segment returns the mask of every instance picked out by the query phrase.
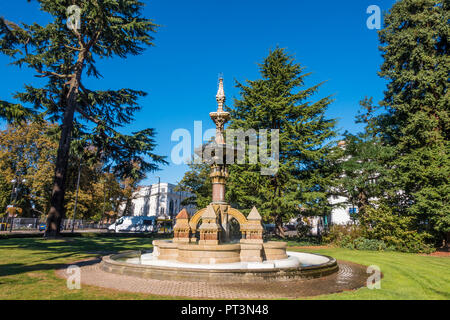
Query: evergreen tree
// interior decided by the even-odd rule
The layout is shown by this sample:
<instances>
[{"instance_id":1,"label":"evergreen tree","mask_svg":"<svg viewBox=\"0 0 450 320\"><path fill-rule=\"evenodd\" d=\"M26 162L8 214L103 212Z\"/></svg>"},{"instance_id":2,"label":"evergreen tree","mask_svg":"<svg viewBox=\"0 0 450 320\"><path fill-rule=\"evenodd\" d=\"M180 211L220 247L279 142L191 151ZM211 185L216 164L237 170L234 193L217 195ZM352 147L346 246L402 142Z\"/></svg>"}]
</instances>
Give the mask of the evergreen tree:
<instances>
[{"instance_id":1,"label":"evergreen tree","mask_svg":"<svg viewBox=\"0 0 450 320\"><path fill-rule=\"evenodd\" d=\"M24 91L13 96L23 104L0 101L0 116L10 119L16 117L24 117L35 114L60 124L60 138L55 167L54 183L50 209L48 214L46 236L58 236L59 226L65 214L64 202L70 149L74 125L89 124L80 127L102 154L103 162L121 173L142 174L147 171L157 169L157 164L165 161L152 152L155 146L153 138L154 132L151 128L129 135L122 134L116 129L132 122L134 113L141 108L137 102L144 92L125 88L117 90L92 90L86 87L86 79L91 77L100 79L101 75L95 64L98 59L115 57L126 58L127 56L140 54L153 40L151 33L155 31L156 26L152 21L141 16L142 3L136 0L37 0L42 11L47 12L52 17L52 21L44 26L35 23L31 25L24 24L20 26L3 18L0 19L0 51L12 58L14 64L18 66L24 65L35 71L37 76L46 79L46 84L41 87L26 85ZM80 9L80 18L78 24L76 15L77 11L74 5ZM33 108L27 108L26 104L31 104Z\"/></svg>"},{"instance_id":2,"label":"evergreen tree","mask_svg":"<svg viewBox=\"0 0 450 320\"><path fill-rule=\"evenodd\" d=\"M344 145L340 145L336 150L335 156L338 168L341 174L334 189L337 195L345 197L346 201L345 204L358 207L358 216L362 216L369 207L374 205L374 200L379 200L385 197L384 191L387 186L387 173L389 169L393 154L392 147L383 143L378 125L379 116L374 115L378 108L372 105L372 98L366 98L359 103L363 109L357 117L356 122L365 125L363 132L356 134L352 134L347 131L344 135Z\"/></svg>"},{"instance_id":3,"label":"evergreen tree","mask_svg":"<svg viewBox=\"0 0 450 320\"><path fill-rule=\"evenodd\" d=\"M189 165L189 171L186 172L183 178L179 183L177 187L176 191L184 191L192 193L194 196L187 198L183 200L182 205L194 205L198 208L203 208L207 206L211 203L212 199L212 185L210 175L210 165L205 163L197 164L192 161Z\"/></svg>"},{"instance_id":4,"label":"evergreen tree","mask_svg":"<svg viewBox=\"0 0 450 320\"><path fill-rule=\"evenodd\" d=\"M261 168L265 165L260 161L255 165L232 165L230 171L230 179L227 196L230 202L238 204L240 208L250 208L255 205L266 220L274 220L279 235L284 236L282 225L285 220L301 214L306 215L321 215L328 214L330 210L327 198L329 194L333 173L328 163L331 150L331 140L335 135L335 120L327 119L324 114L327 107L331 102L331 97L322 98L315 102L311 101L312 96L319 90L321 83L308 88L304 88L304 80L309 74L304 73L304 68L299 64L283 48L275 48L259 66L262 79L252 81L248 80L246 84L237 82L237 86L240 90L240 99L235 99L233 108L229 109L232 119L229 128L247 130L272 129L279 130L279 168L276 173L269 175L261 175Z\"/></svg>"},{"instance_id":5,"label":"evergreen tree","mask_svg":"<svg viewBox=\"0 0 450 320\"><path fill-rule=\"evenodd\" d=\"M382 65L380 75L389 81L382 105L389 111L380 122L383 129L384 140L395 147L396 157L390 177L392 187L389 191L390 206L394 207L403 214L415 217L417 230L434 232L436 239L442 239L445 234L449 235L450 231L449 179L450 175L450 149L449 134L450 130L448 81L450 68L449 47L450 27L448 23L450 17L449 2L445 0L402 0L395 3L385 18L385 27L380 33L384 61Z\"/></svg>"}]
</instances>

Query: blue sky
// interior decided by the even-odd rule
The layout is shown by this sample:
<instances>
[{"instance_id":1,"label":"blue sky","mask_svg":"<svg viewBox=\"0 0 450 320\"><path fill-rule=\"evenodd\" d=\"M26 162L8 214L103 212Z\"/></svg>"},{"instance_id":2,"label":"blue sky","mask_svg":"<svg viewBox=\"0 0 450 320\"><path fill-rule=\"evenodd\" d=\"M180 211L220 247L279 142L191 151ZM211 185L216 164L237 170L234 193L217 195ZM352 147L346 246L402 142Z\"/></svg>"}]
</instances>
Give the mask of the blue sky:
<instances>
[{"instance_id":1,"label":"blue sky","mask_svg":"<svg viewBox=\"0 0 450 320\"><path fill-rule=\"evenodd\" d=\"M230 0L226 1L212 0L159 0L143 1L147 4L143 14L161 26L155 36L155 46L150 48L142 55L125 59L102 60L99 65L104 78L87 82L94 89L116 89L125 87L147 91L148 96L140 100L142 108L133 124L124 128L123 132L130 132L150 127L157 129L157 146L156 153L170 157L171 149L178 143L170 141L174 129L183 128L193 132L194 121L203 121L203 130L214 127L208 113L216 109L215 98L218 74L223 72L228 105L232 103L232 98L239 95L234 85L236 80L255 79L259 77L257 64L266 56L271 48L284 47L312 74L305 84L309 86L327 80L316 98L332 94L336 100L326 112L329 117L338 118L338 127L342 134L346 129L354 133L359 127L353 123L359 107L358 102L366 96L373 96L375 102L381 101L386 82L376 74L382 62L376 30L369 30L365 24L370 15L365 12L369 5L378 5L382 11L387 11L395 1L391 0L310 1L302 0ZM21 89L24 83L34 83L38 81L29 70L8 66L9 59L0 55L0 99L11 101L12 93ZM47 15L39 11L36 2L30 4L26 0L0 1L0 15L12 21L45 23L49 19ZM155 183L159 175L162 181L175 183L181 179L187 166L171 164L154 173L150 173L143 184Z\"/></svg>"}]
</instances>

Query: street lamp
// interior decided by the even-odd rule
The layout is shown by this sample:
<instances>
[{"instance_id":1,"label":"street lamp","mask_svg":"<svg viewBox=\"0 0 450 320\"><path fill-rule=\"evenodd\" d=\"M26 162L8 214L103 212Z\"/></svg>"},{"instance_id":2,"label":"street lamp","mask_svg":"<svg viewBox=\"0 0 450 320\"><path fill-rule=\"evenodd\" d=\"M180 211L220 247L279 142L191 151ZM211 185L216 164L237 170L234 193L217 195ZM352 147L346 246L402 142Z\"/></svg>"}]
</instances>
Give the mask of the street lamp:
<instances>
[{"instance_id":1,"label":"street lamp","mask_svg":"<svg viewBox=\"0 0 450 320\"><path fill-rule=\"evenodd\" d=\"M17 191L18 187L18 182L15 178L11 180L12 186L13 184L11 195L10 203L12 203L7 207L10 208L14 208L17 201L17 197L18 195ZM13 225L14 221L14 217L13 216L11 217L10 232L12 232ZM28 181L26 179L22 179L22 184L24 184ZM14 199L13 201L13 197L14 195Z\"/></svg>"},{"instance_id":2,"label":"street lamp","mask_svg":"<svg viewBox=\"0 0 450 320\"><path fill-rule=\"evenodd\" d=\"M18 194L17 190L18 188L19 183L18 183L17 179L12 179L11 182L13 185L12 189L10 202L13 207L15 203L16 203ZM25 184L27 181L26 179L22 179L21 182L21 184ZM14 203L13 200L13 195L14 197Z\"/></svg>"},{"instance_id":3,"label":"street lamp","mask_svg":"<svg viewBox=\"0 0 450 320\"><path fill-rule=\"evenodd\" d=\"M10 202L12 206L13 196L15 192L15 185L17 181L16 179L12 179L11 181L12 185L12 188Z\"/></svg>"},{"instance_id":4,"label":"street lamp","mask_svg":"<svg viewBox=\"0 0 450 320\"><path fill-rule=\"evenodd\" d=\"M77 207L78 198L80 182L81 168L81 156L79 160L78 173L77 181L76 194L74 208L73 218L72 219L72 233L74 233L74 229L75 219Z\"/></svg>"}]
</instances>

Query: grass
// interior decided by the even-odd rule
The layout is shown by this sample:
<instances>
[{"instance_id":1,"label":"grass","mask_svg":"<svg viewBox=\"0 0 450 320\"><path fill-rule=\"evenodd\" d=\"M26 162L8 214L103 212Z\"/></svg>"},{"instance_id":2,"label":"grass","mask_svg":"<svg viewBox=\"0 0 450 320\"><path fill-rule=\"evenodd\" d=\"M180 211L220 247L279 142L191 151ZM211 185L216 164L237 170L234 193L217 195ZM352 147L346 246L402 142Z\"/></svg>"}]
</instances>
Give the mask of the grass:
<instances>
[{"instance_id":1,"label":"grass","mask_svg":"<svg viewBox=\"0 0 450 320\"><path fill-rule=\"evenodd\" d=\"M369 300L450 300L450 257L440 257L426 256L415 254L391 252L359 251L339 248L299 249L295 248L296 251L312 252L332 256L337 259L355 262L366 266L375 265L380 267L383 277L380 290L364 288L354 291L317 297L314 299L341 300L352 300L356 299Z\"/></svg>"},{"instance_id":2,"label":"grass","mask_svg":"<svg viewBox=\"0 0 450 320\"><path fill-rule=\"evenodd\" d=\"M118 238L85 236L74 238L67 238L60 240L44 240L40 238L12 239L0 239L0 299L163 299L173 299L173 297L166 297L144 294L129 293L83 285L82 290L68 290L65 281L56 276L54 270L67 267L68 264L84 259L103 255L113 252L136 249L149 249L153 239L144 237ZM425 256L392 252L380 252L358 251L335 248L328 248L310 249L295 247L289 249L329 255L341 260L345 260L367 265L376 265L380 267L384 275L381 290L371 290L364 288L355 291L317 297L312 299L450 299L450 258Z\"/></svg>"}]
</instances>

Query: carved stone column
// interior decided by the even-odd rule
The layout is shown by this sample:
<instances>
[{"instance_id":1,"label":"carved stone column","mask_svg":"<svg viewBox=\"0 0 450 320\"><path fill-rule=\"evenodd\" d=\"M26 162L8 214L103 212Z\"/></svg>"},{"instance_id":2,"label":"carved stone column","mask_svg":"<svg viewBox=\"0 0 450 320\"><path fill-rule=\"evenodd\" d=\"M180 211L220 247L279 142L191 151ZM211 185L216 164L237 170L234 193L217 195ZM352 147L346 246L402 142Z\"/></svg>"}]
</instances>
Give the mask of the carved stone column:
<instances>
[{"instance_id":1,"label":"carved stone column","mask_svg":"<svg viewBox=\"0 0 450 320\"><path fill-rule=\"evenodd\" d=\"M182 209L178 215L176 217L176 223L174 227L174 237L173 242L189 243L190 241L191 229L189 223L189 215L186 209Z\"/></svg>"},{"instance_id":2,"label":"carved stone column","mask_svg":"<svg viewBox=\"0 0 450 320\"><path fill-rule=\"evenodd\" d=\"M199 228L200 236L199 244L204 245L215 245L219 244L219 240L220 228L217 222L217 217L212 206L210 204L202 217L202 223Z\"/></svg>"},{"instance_id":3,"label":"carved stone column","mask_svg":"<svg viewBox=\"0 0 450 320\"><path fill-rule=\"evenodd\" d=\"M254 206L247 218L248 221L244 227L242 228L246 238L240 240L243 243L258 243L263 244L263 227L261 223L262 218L257 209Z\"/></svg>"}]
</instances>

